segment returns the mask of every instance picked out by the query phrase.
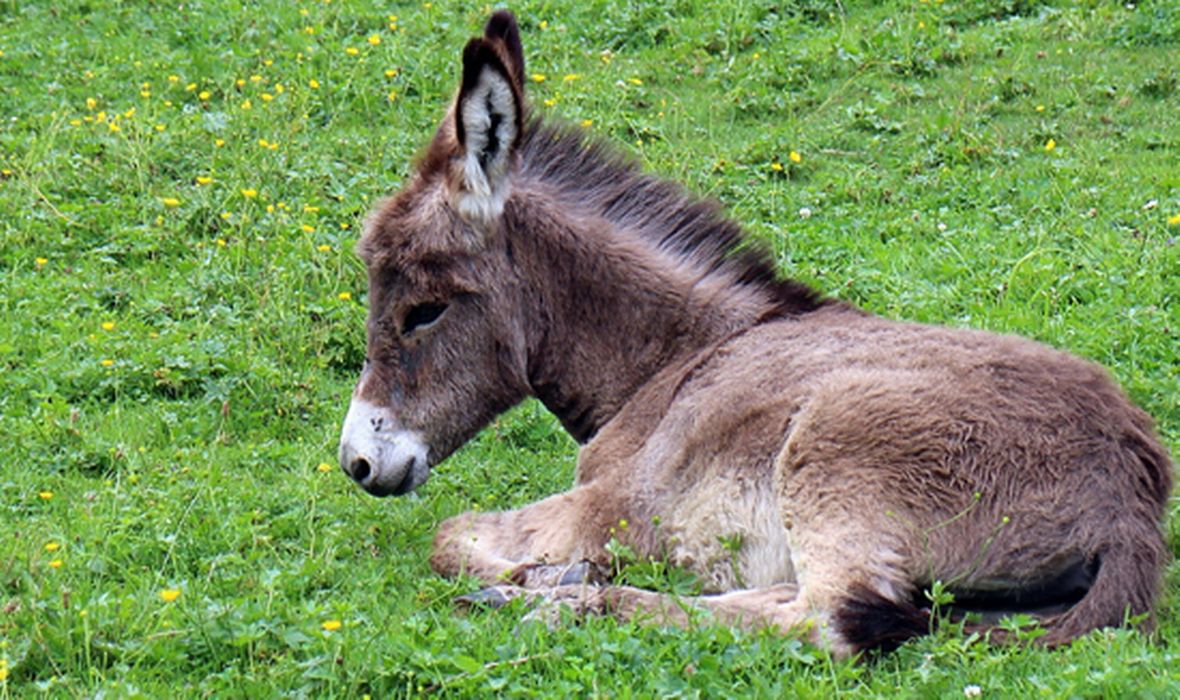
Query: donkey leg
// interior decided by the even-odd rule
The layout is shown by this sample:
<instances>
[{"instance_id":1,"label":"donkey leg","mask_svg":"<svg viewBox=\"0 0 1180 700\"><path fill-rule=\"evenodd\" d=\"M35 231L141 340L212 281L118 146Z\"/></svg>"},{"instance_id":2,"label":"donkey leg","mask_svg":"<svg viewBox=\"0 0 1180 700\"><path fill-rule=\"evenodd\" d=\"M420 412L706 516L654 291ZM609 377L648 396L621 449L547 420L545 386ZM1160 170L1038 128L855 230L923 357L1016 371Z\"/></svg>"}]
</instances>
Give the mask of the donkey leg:
<instances>
[{"instance_id":1,"label":"donkey leg","mask_svg":"<svg viewBox=\"0 0 1180 700\"><path fill-rule=\"evenodd\" d=\"M605 580L604 571L594 560L601 557L601 543L595 538L599 530L590 525L594 516L603 512L602 495L590 486L583 486L512 511L489 513L468 512L443 521L434 540L430 566L440 575L452 577L462 574L471 575L490 584L512 584L534 588Z\"/></svg>"},{"instance_id":2,"label":"donkey leg","mask_svg":"<svg viewBox=\"0 0 1180 700\"><path fill-rule=\"evenodd\" d=\"M563 608L577 616L594 615L608 615L625 620L636 620L686 629L703 624L719 624L752 629L776 625L779 609L797 596L795 584L782 584L764 588L735 591L723 594L702 596L681 596L620 585L591 586L587 585L564 585L535 590L518 589L514 597L524 597L539 605L529 616L552 623L557 621Z\"/></svg>"}]
</instances>

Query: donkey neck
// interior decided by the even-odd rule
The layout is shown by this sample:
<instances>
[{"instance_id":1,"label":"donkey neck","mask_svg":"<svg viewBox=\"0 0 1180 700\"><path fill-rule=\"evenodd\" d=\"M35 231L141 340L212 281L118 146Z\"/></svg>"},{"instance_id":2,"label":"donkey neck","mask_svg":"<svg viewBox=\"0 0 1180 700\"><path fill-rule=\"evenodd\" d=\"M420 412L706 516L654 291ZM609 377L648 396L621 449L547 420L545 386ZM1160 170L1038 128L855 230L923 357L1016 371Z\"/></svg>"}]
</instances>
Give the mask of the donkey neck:
<instances>
[{"instance_id":1,"label":"donkey neck","mask_svg":"<svg viewBox=\"0 0 1180 700\"><path fill-rule=\"evenodd\" d=\"M648 239L602 216L572 208L548 191L518 187L505 209L503 223L509 253L521 281L528 339L528 379L532 392L553 412L576 440L585 443L622 408L638 389L662 370L684 362L701 351L753 325L772 312L776 304L765 292L739 284L689 259L653 245Z\"/></svg>"}]
</instances>

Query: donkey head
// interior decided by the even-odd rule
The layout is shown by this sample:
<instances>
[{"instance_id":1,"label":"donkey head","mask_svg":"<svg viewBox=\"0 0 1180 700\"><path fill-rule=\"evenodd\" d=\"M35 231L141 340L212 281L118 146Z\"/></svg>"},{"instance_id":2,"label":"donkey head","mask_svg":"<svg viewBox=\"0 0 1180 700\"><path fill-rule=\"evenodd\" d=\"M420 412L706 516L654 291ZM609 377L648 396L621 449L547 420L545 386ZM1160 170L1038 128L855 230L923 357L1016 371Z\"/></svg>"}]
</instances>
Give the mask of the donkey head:
<instances>
[{"instance_id":1,"label":"donkey head","mask_svg":"<svg viewBox=\"0 0 1180 700\"><path fill-rule=\"evenodd\" d=\"M343 470L373 495L405 494L426 482L431 466L445 458L497 415L527 395L525 335L521 319L523 295L500 220L510 189L523 122L523 56L517 22L509 12L496 12L489 21L483 37L470 40L462 55L462 81L455 101L406 187L371 214L357 250L368 268L369 283L366 360L343 427L339 454Z\"/></svg>"}]
</instances>

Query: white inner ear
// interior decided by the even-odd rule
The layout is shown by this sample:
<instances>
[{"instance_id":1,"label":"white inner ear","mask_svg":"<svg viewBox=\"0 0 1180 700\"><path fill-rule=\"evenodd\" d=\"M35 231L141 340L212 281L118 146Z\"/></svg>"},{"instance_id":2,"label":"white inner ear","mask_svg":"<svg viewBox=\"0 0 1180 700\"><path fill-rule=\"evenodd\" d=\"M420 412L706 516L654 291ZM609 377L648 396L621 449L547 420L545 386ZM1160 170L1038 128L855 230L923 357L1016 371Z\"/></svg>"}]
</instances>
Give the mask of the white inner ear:
<instances>
[{"instance_id":1,"label":"white inner ear","mask_svg":"<svg viewBox=\"0 0 1180 700\"><path fill-rule=\"evenodd\" d=\"M458 194L457 209L464 218L487 223L498 217L508 196L512 141L516 138L516 107L514 95L508 83L499 72L486 66L480 74L476 87L466 95L459 108L465 135L465 152L463 158L464 191Z\"/></svg>"}]
</instances>

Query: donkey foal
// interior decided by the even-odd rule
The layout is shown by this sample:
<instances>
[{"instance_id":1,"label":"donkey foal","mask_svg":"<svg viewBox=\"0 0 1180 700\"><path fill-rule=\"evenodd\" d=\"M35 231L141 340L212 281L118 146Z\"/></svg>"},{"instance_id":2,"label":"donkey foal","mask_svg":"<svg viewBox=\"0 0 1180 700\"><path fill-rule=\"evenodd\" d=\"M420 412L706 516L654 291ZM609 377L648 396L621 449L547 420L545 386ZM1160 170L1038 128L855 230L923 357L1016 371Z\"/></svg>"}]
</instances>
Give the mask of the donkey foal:
<instances>
[{"instance_id":1,"label":"donkey foal","mask_svg":"<svg viewBox=\"0 0 1180 700\"><path fill-rule=\"evenodd\" d=\"M772 265L716 207L642 171L601 143L531 113L524 96L525 61L513 15L498 11L462 52L462 79L454 101L403 190L373 211L357 249L370 273L367 356L343 429L340 452L343 469L373 495L404 494L420 486L439 463L500 413L529 395L538 397L581 444L574 488L515 511L462 514L441 524L430 563L442 575L472 574L492 586L473 598L498 601L519 595L572 604L575 609L689 625L698 609L723 623L772 626L802 633L838 654L893 646L927 629L920 593L939 580L956 595L956 610L981 612L983 628L1010 611L1037 614L1048 632L1038 641L1053 645L1151 611L1167 552L1160 525L1171 486L1171 465L1148 416L1130 403L1104 370L1086 361L1016 337L887 321L778 277ZM686 600L609 583L608 543L613 535L642 557L661 557L700 576L707 594Z\"/></svg>"}]
</instances>

